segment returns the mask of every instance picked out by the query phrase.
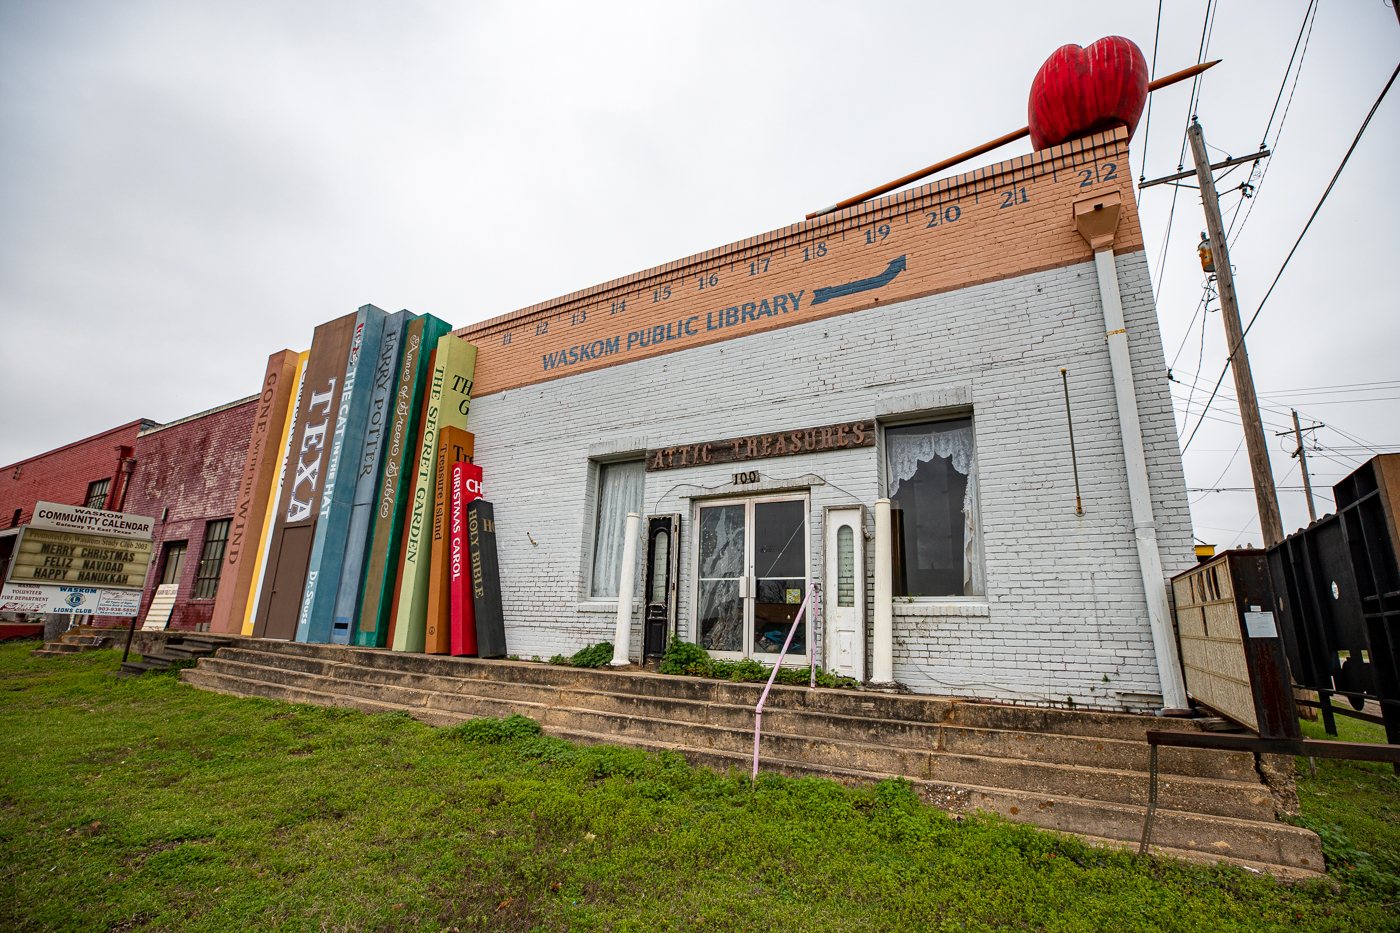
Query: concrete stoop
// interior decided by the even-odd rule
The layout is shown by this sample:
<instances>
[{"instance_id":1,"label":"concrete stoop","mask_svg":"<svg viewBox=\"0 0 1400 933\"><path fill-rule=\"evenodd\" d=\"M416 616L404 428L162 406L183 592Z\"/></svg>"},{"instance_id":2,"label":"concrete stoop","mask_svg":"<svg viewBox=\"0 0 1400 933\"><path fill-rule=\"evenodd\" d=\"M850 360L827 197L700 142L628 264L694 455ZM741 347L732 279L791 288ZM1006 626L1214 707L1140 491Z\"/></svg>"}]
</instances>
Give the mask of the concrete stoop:
<instances>
[{"instance_id":1,"label":"concrete stoop","mask_svg":"<svg viewBox=\"0 0 1400 933\"><path fill-rule=\"evenodd\" d=\"M912 781L925 800L952 813L982 810L1105 845L1135 845L1140 838L1148 791L1146 729L1198 729L1193 722L1123 714L1019 707L918 696L775 686L765 708L760 768L795 776L820 776L858 785L900 775ZM523 714L539 721L548 734L587 744L612 743L680 753L696 765L747 772L752 767L753 709L763 686L629 671L589 670L522 662L490 661L232 637L231 642L180 675L183 682L227 694L384 712L404 710L428 724L449 725L475 717ZM1154 851L1193 860L1223 860L1288 879L1318 877L1324 863L1316 834L1274 820L1274 799L1249 754L1199 749L1160 749L1159 807L1153 830Z\"/></svg>"}]
</instances>

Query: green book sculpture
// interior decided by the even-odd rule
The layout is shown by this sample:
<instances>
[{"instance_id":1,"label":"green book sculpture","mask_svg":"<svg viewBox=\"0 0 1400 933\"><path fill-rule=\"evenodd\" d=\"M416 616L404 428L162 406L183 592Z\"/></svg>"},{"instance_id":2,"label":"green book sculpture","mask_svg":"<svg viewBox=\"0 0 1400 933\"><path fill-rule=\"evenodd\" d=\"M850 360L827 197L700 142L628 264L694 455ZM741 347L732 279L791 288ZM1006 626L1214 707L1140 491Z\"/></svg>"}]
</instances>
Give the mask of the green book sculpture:
<instances>
[{"instance_id":1,"label":"green book sculpture","mask_svg":"<svg viewBox=\"0 0 1400 933\"><path fill-rule=\"evenodd\" d=\"M373 529L365 571L358 621L352 640L356 646L387 648L388 635L395 608L394 596L407 506L417 463L416 459L419 421L429 376L428 360L440 337L450 332L450 325L431 315L423 315L411 321L406 328L390 426L382 461L378 493L375 502Z\"/></svg>"}]
</instances>

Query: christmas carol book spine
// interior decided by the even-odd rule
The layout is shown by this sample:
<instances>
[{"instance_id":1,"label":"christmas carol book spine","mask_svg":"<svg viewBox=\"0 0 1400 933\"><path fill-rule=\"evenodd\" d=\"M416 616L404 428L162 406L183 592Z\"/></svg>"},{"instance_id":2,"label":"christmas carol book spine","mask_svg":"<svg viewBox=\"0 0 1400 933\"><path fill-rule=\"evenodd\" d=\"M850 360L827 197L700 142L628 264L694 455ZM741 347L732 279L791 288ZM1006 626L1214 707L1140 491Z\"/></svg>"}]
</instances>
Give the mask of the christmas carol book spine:
<instances>
[{"instance_id":1,"label":"christmas carol book spine","mask_svg":"<svg viewBox=\"0 0 1400 933\"><path fill-rule=\"evenodd\" d=\"M439 426L439 448L436 470L430 570L425 643L425 652L432 654L446 654L450 652L449 541L449 513L451 502L451 480L454 464L472 462L474 439L472 434L454 426Z\"/></svg>"},{"instance_id":2,"label":"christmas carol book spine","mask_svg":"<svg viewBox=\"0 0 1400 933\"><path fill-rule=\"evenodd\" d=\"M471 578L466 527L466 512L469 504L482 496L482 468L462 461L453 465L449 544L450 596L450 653L455 656L468 656L477 654L477 642L475 626L474 595Z\"/></svg>"}]
</instances>

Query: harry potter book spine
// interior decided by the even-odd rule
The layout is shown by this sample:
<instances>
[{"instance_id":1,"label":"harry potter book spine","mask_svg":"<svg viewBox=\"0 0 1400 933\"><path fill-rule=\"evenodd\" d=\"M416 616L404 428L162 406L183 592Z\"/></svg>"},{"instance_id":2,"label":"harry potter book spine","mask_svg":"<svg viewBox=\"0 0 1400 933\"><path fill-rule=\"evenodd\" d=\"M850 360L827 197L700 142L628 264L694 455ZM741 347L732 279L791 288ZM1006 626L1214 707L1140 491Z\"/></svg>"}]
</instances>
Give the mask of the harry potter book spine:
<instances>
[{"instance_id":1,"label":"harry potter book spine","mask_svg":"<svg viewBox=\"0 0 1400 933\"><path fill-rule=\"evenodd\" d=\"M338 590L333 615L332 644L349 644L352 620L357 618L373 516L383 451L388 433L402 340L405 328L412 316L407 310L387 316L379 350L375 359L362 447L357 465L354 493Z\"/></svg>"}]
</instances>

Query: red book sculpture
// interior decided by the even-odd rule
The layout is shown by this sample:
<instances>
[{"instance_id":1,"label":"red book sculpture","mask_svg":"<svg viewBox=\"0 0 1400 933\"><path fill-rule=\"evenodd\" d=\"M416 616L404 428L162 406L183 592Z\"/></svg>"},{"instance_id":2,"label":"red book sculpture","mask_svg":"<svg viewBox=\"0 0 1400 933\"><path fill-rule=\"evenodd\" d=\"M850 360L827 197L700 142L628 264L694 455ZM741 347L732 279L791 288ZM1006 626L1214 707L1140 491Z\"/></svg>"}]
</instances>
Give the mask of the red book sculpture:
<instances>
[{"instance_id":1,"label":"red book sculpture","mask_svg":"<svg viewBox=\"0 0 1400 933\"><path fill-rule=\"evenodd\" d=\"M466 531L466 515L468 503L482 496L482 469L470 463L459 462L452 465L449 547L448 552L450 575L450 653L454 656L470 656L478 653L472 583Z\"/></svg>"}]
</instances>

